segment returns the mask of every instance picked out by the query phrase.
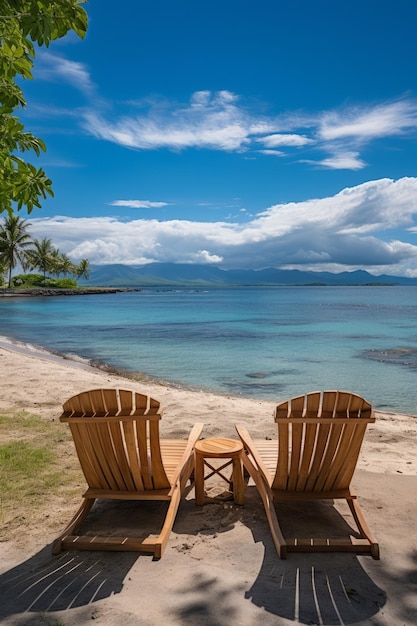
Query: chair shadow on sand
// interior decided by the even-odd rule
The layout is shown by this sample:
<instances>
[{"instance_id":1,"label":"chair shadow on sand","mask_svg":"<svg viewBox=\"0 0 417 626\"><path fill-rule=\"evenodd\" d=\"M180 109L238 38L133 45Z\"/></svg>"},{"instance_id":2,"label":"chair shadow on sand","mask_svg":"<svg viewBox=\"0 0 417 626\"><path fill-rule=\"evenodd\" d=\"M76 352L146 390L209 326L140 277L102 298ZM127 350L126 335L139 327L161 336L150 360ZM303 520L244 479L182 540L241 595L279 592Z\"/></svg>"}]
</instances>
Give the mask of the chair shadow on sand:
<instances>
[{"instance_id":1,"label":"chair shadow on sand","mask_svg":"<svg viewBox=\"0 0 417 626\"><path fill-rule=\"evenodd\" d=\"M26 561L0 576L0 597L5 598L0 604L0 621L7 616L24 613L53 613L89 605L119 593L123 590L124 580L138 559L143 558L152 559L152 556L137 552L85 551L63 551L56 556L52 556L52 543ZM108 533L113 528L127 535L139 526L145 536L154 532L158 525L162 526L168 505L164 502L116 502L103 500L95 504L84 525L89 534Z\"/></svg>"},{"instance_id":2,"label":"chair shadow on sand","mask_svg":"<svg viewBox=\"0 0 417 626\"><path fill-rule=\"evenodd\" d=\"M181 624L209 624L213 626L228 626L242 616L242 596L268 614L301 623L345 624L364 621L376 615L387 600L385 593L376 586L353 554L293 554L285 561L278 559L258 495L253 489L247 489L245 507L234 506L225 507L221 498L215 506L196 507L193 499L183 501L174 528L175 537L170 540L171 548L178 548L182 535L206 555L207 562L213 562L218 556L217 549L204 542L204 537L220 533L225 541L236 524L242 524L249 528L256 542L264 545L264 558L256 578L249 590L234 578L233 564L225 562L225 578L210 572L210 567L197 573L190 564L189 574L179 584L176 606L171 610ZM97 602L123 592L125 580L133 567L140 581L140 559L152 559L152 555L142 555L136 552L65 551L53 557L49 545L29 559L0 576L0 622L11 616L25 617L25 625L35 624L38 614L54 614L73 609L85 609L85 620L90 619ZM157 502L141 503L103 501L92 511L91 530L98 533L112 526L113 517L122 518L128 532L130 523L155 529L155 523L164 518L165 504ZM327 505L327 521L347 530L348 526L333 507ZM311 527L314 515L310 512L303 522ZM323 522L323 507L319 513ZM163 565L164 558L155 567ZM287 519L294 519L291 513ZM213 556L208 553L213 548ZM204 557L201 562L204 569Z\"/></svg>"},{"instance_id":3,"label":"chair shadow on sand","mask_svg":"<svg viewBox=\"0 0 417 626\"><path fill-rule=\"evenodd\" d=\"M291 553L286 560L278 559L272 543L265 546L264 560L257 579L245 596L255 604L280 617L306 624L345 624L364 621L377 614L386 602L386 593L375 584L363 568L357 554L351 553ZM280 503L279 507L281 527L286 537L323 536L323 529L329 530L329 536L336 538L359 537L357 531L352 528L344 516L349 510L345 503L335 504L331 501L315 501L307 503ZM257 527L252 529L255 541L259 540ZM372 560L372 556L368 555L360 558Z\"/></svg>"},{"instance_id":4,"label":"chair shadow on sand","mask_svg":"<svg viewBox=\"0 0 417 626\"><path fill-rule=\"evenodd\" d=\"M28 560L0 577L0 591L3 598L0 609L0 621L11 615L29 614L25 623L30 624L29 615L33 613L33 619L38 614L53 613L89 605L99 600L121 592L124 579L138 557L138 554L126 553L119 556L116 568L110 553L96 552L64 552L54 558L51 554L52 545L49 545Z\"/></svg>"},{"instance_id":5,"label":"chair shadow on sand","mask_svg":"<svg viewBox=\"0 0 417 626\"><path fill-rule=\"evenodd\" d=\"M387 600L386 593L376 585L362 566L358 555L351 553L291 553L286 561L278 558L270 533L268 523L261 513L254 524L254 513L261 511L260 499L254 487L246 490L244 507L231 509L228 514L228 521L231 527L240 522L251 530L255 543L262 543L264 547L263 561L256 578L248 591L244 592L244 598L271 615L303 624L324 624L328 625L360 623L377 615ZM241 597L242 586L235 581L223 581L213 572L188 577L183 586L184 601L177 613L182 624L204 623L213 626L229 626L232 622L239 623L240 608L234 598ZM296 536L298 528L304 537L306 528L323 531L323 522L334 535L354 535L352 528L337 509L328 502L314 502L307 513L304 505L292 503L281 508L284 514L281 521L283 530L290 536ZM368 555L360 559L373 559ZM293 523L298 517L298 524Z\"/></svg>"}]
</instances>

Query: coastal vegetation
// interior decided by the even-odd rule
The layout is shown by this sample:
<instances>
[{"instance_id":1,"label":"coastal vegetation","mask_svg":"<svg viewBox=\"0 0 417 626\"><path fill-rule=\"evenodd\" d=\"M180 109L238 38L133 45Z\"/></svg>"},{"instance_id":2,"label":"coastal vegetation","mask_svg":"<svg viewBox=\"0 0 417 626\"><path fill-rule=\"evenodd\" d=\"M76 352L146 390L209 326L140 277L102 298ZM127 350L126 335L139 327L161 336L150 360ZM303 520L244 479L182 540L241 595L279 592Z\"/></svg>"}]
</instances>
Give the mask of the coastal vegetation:
<instances>
[{"instance_id":1,"label":"coastal vegetation","mask_svg":"<svg viewBox=\"0 0 417 626\"><path fill-rule=\"evenodd\" d=\"M60 253L57 247L53 244L51 239L45 237L41 240L33 239L29 232L30 223L16 215L12 214L7 216L0 225L0 283L7 272L7 288L27 288L40 287L72 289L77 287L76 278L84 277L87 281L89 275L89 259L82 259L79 264L75 264L65 253ZM13 277L11 272L19 265L24 272ZM28 270L39 270L42 274L24 273Z\"/></svg>"}]
</instances>

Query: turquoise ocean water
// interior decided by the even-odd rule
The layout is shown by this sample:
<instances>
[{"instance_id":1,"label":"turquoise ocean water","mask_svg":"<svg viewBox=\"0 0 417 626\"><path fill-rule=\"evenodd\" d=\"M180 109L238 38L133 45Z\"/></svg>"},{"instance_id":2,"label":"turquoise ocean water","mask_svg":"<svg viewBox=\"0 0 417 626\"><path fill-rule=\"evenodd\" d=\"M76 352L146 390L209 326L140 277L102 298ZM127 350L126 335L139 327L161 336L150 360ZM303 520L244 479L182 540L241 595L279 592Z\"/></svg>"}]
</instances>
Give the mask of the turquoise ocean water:
<instances>
[{"instance_id":1,"label":"turquoise ocean water","mask_svg":"<svg viewBox=\"0 0 417 626\"><path fill-rule=\"evenodd\" d=\"M363 395L379 410L417 414L417 287L394 287L268 287L216 288L189 290L156 290L85 296L0 298L1 335L22 342L41 346L51 351L106 363L118 369L145 373L150 376L177 385L224 394L277 401L316 389L347 389Z\"/></svg>"}]
</instances>

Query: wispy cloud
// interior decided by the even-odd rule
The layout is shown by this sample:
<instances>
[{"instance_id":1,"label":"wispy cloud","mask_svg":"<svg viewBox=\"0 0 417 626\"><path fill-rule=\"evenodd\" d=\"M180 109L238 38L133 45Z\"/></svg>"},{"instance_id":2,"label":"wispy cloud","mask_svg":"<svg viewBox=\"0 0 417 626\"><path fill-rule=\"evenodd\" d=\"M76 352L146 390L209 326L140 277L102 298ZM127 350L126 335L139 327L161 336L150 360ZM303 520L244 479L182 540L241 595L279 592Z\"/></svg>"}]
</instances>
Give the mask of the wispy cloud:
<instances>
[{"instance_id":1,"label":"wispy cloud","mask_svg":"<svg viewBox=\"0 0 417 626\"><path fill-rule=\"evenodd\" d=\"M355 107L325 112L315 115L280 115L268 117L259 115L245 106L237 95L226 91L215 93L205 91L195 93L187 106L157 107L139 115L134 114L111 120L105 117L97 110L87 111L84 116L84 127L91 134L98 138L139 150L151 150L163 148L178 150L194 148L227 151L250 152L273 156L286 156L321 168L359 170L367 166L359 151L373 140L408 134L417 130L417 103L410 100L378 105L373 107Z\"/></svg>"},{"instance_id":2,"label":"wispy cloud","mask_svg":"<svg viewBox=\"0 0 417 626\"><path fill-rule=\"evenodd\" d=\"M299 160L302 162L309 163L319 167L330 169L340 169L359 170L365 167L366 163L360 158L358 152L346 152L342 146L339 154L335 148L334 151L334 155L321 160Z\"/></svg>"},{"instance_id":3,"label":"wispy cloud","mask_svg":"<svg viewBox=\"0 0 417 626\"><path fill-rule=\"evenodd\" d=\"M352 139L362 143L373 139L402 134L409 129L417 129L417 102L405 100L397 102L377 105L373 107L358 107L348 108L339 112L330 112L324 113L320 121L318 132L319 137L325 141L331 141L345 139Z\"/></svg>"},{"instance_id":4,"label":"wispy cloud","mask_svg":"<svg viewBox=\"0 0 417 626\"><path fill-rule=\"evenodd\" d=\"M86 129L96 137L114 142L125 146L144 150L166 148L177 150L188 148L200 148L236 151L249 144L248 128L251 122L247 113L237 105L237 96L227 91L214 93L202 91L194 93L188 105L175 107L169 111L157 107L155 111L152 107L147 115L124 117L113 122L106 121L97 111L91 110L84 115Z\"/></svg>"},{"instance_id":5,"label":"wispy cloud","mask_svg":"<svg viewBox=\"0 0 417 626\"><path fill-rule=\"evenodd\" d=\"M288 146L303 146L314 141L314 140L303 135L289 134L273 134L262 137L263 138L259 139L267 148L272 148Z\"/></svg>"},{"instance_id":6,"label":"wispy cloud","mask_svg":"<svg viewBox=\"0 0 417 626\"><path fill-rule=\"evenodd\" d=\"M43 50L40 50L37 55L36 74L36 78L42 80L47 80L52 82L57 81L62 81L67 83L86 95L91 96L95 93L96 87L91 77L87 67L82 63L71 61L63 56L59 56Z\"/></svg>"},{"instance_id":7,"label":"wispy cloud","mask_svg":"<svg viewBox=\"0 0 417 626\"><path fill-rule=\"evenodd\" d=\"M398 180L382 179L345 189L334 196L271 206L243 224L237 222L195 222L184 220L135 219L127 222L114 217L31 219L31 231L35 237L51 237L60 250L77 260L84 257L97 264L110 263L141 264L152 262L215 263L226 268L294 267L307 269L336 271L363 268L379 273L417 275L417 245L388 236L397 228L417 230L417 178L403 178Z\"/></svg>"},{"instance_id":8,"label":"wispy cloud","mask_svg":"<svg viewBox=\"0 0 417 626\"><path fill-rule=\"evenodd\" d=\"M276 150L268 149L264 149L262 150L257 150L258 153L263 154L270 156L274 156L279 157L286 156L284 152Z\"/></svg>"},{"instance_id":9,"label":"wispy cloud","mask_svg":"<svg viewBox=\"0 0 417 626\"><path fill-rule=\"evenodd\" d=\"M152 201L144 200L115 200L107 204L114 206L126 207L135 208L159 208L164 207L169 205L169 203L165 202Z\"/></svg>"},{"instance_id":10,"label":"wispy cloud","mask_svg":"<svg viewBox=\"0 0 417 626\"><path fill-rule=\"evenodd\" d=\"M97 90L86 65L41 50L36 70L38 79L66 82L82 93L90 101L77 111L77 118L85 131L100 140L108 141L130 149L145 150L169 149L175 151L190 149L202 149L245 153L245 159L250 155L283 156L321 168L357 170L367 167L367 162L361 157L361 151L373 141L386 138L415 136L417 128L417 101L407 97L393 101L342 107L317 113L298 111L267 115L258 111L253 101L249 105L244 98L228 90L214 92L206 90L196 91L186 103L171 102L158 98L144 97L139 101L133 96L130 100L118 105L118 113L112 114L112 103L100 102Z\"/></svg>"}]
</instances>

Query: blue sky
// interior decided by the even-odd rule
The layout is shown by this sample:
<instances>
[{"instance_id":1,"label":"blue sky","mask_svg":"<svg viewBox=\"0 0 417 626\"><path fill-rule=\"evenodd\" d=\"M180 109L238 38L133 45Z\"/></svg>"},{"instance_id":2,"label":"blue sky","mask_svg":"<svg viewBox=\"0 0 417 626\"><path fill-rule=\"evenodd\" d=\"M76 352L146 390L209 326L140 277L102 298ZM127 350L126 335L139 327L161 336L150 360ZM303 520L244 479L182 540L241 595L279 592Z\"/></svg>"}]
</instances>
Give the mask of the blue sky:
<instances>
[{"instance_id":1,"label":"blue sky","mask_svg":"<svg viewBox=\"0 0 417 626\"><path fill-rule=\"evenodd\" d=\"M366 269L374 273L417 276L417 2L413 0L352 0L348 3L331 0L211 0L208 4L192 0L146 2L91 0L86 6L91 20L85 41L70 36L37 53L33 80L22 83L28 104L21 116L27 128L45 140L48 152L38 160L53 180L55 196L29 216L31 233L38 238L46 236L76 261L86 257L94 264L111 263L141 264L151 262L211 263L221 267L276 267L331 271Z\"/></svg>"}]
</instances>

